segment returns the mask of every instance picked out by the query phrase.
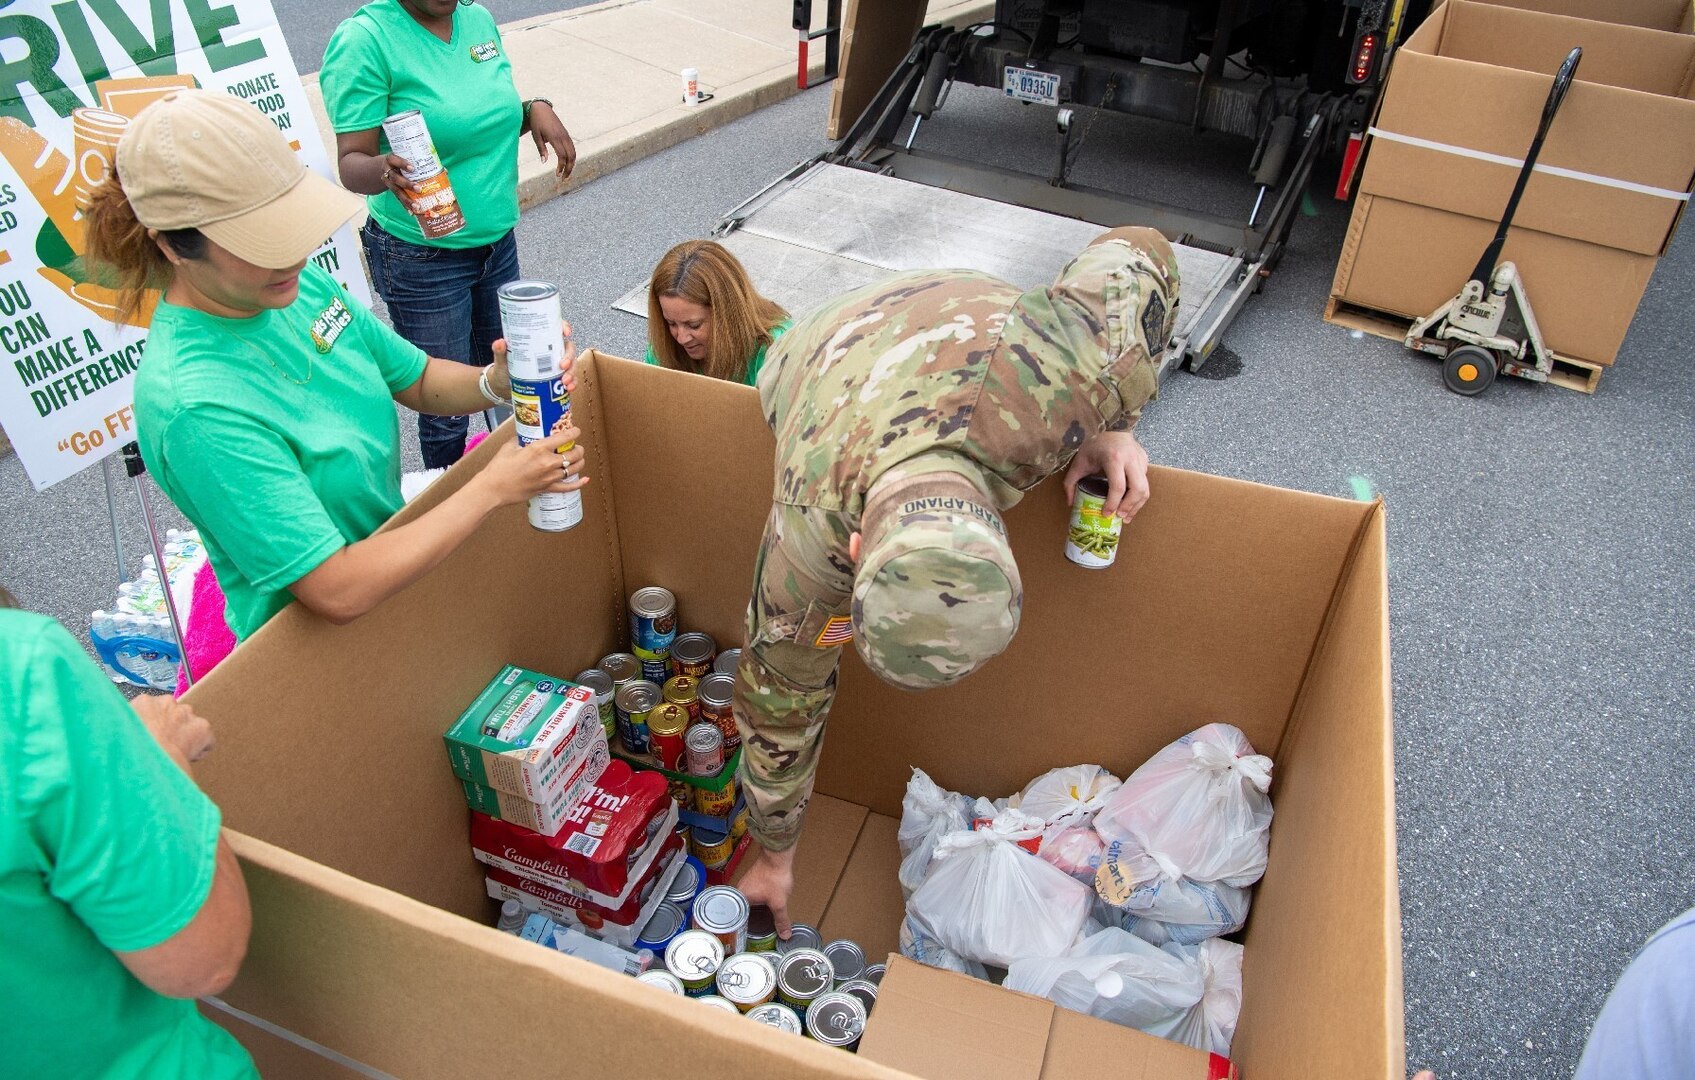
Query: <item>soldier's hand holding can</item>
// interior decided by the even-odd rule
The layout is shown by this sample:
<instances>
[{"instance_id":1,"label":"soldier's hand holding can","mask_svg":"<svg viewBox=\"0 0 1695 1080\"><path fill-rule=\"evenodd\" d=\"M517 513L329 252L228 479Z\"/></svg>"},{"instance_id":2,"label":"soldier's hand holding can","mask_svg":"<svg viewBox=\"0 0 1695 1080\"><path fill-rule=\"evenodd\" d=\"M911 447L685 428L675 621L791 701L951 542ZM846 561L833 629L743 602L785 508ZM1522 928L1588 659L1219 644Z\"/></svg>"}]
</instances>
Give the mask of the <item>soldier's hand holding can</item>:
<instances>
[{"instance_id":1,"label":"soldier's hand holding can","mask_svg":"<svg viewBox=\"0 0 1695 1080\"><path fill-rule=\"evenodd\" d=\"M1101 512L1106 515L1115 514L1128 523L1147 501L1150 493L1147 477L1149 461L1147 454L1130 431L1106 431L1085 442L1073 459L1064 480L1068 503L1076 503L1078 482L1087 476L1098 475L1105 477L1108 489Z\"/></svg>"}]
</instances>

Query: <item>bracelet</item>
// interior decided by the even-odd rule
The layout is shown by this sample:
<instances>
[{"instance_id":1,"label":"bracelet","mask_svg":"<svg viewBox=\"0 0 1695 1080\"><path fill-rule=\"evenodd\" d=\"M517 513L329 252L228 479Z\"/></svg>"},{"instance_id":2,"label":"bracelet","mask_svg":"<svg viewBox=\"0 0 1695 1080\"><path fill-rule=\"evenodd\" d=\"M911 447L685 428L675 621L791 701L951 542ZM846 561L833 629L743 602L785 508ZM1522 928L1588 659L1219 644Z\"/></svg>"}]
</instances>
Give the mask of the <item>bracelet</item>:
<instances>
[{"instance_id":1,"label":"bracelet","mask_svg":"<svg viewBox=\"0 0 1695 1080\"><path fill-rule=\"evenodd\" d=\"M546 98L538 97L527 100L522 103L522 113L523 123L527 126L530 122L530 118L531 108L535 103L540 102L547 105L552 109L556 109L553 102Z\"/></svg>"},{"instance_id":2,"label":"bracelet","mask_svg":"<svg viewBox=\"0 0 1695 1080\"><path fill-rule=\"evenodd\" d=\"M488 381L488 367L484 367L479 375L478 386L485 399L493 405L505 407L511 405L511 399L498 396L492 389Z\"/></svg>"}]
</instances>

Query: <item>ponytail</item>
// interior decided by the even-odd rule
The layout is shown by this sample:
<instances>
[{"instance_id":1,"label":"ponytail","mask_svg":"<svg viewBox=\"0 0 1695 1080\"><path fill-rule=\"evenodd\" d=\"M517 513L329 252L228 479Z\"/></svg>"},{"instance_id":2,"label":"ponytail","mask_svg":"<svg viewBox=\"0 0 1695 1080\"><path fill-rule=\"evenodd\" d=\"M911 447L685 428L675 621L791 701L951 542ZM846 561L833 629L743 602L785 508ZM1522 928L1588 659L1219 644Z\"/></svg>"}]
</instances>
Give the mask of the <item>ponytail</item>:
<instances>
[{"instance_id":1,"label":"ponytail","mask_svg":"<svg viewBox=\"0 0 1695 1080\"><path fill-rule=\"evenodd\" d=\"M83 215L86 257L100 280L119 294L117 322L131 322L143 307L148 290L163 290L172 280L172 265L146 227L139 221L123 191L115 166L100 185L92 191ZM196 228L160 231L159 235L182 257L199 259L206 254L207 240Z\"/></svg>"}]
</instances>

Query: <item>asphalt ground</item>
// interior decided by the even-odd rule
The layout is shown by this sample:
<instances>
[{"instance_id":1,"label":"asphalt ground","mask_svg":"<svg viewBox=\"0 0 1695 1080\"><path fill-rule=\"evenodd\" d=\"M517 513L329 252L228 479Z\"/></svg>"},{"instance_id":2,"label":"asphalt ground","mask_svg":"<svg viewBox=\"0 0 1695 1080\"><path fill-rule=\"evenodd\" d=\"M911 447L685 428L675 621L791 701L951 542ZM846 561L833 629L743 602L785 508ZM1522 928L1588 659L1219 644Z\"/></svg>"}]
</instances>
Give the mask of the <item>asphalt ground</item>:
<instances>
[{"instance_id":1,"label":"asphalt ground","mask_svg":"<svg viewBox=\"0 0 1695 1080\"><path fill-rule=\"evenodd\" d=\"M349 0L336 0L326 3L315 0L271 0L298 71L303 75L318 71L321 67L325 49L337 26L363 4ZM478 0L501 25L536 16L588 6L601 0Z\"/></svg>"},{"instance_id":2,"label":"asphalt ground","mask_svg":"<svg viewBox=\"0 0 1695 1080\"><path fill-rule=\"evenodd\" d=\"M1695 252L1684 235L1659 269L1621 357L1594 397L1508 379L1470 401L1443 390L1435 363L1320 320L1347 218L1320 175L1278 271L1247 306L1202 374L1175 373L1138 429L1156 462L1335 495L1383 494L1388 514L1408 1068L1434 1067L1443 1078L1569 1077L1606 993L1647 935L1695 901L1695 776L1684 764L1695 705L1695 630L1691 626L1695 390L1685 373ZM705 234L717 216L821 148L829 91L821 87L655 156L527 213L518 229L525 274L559 282L580 343L635 356L645 341L644 322L609 307L673 242ZM35 494L12 456L0 463L0 582L81 633L92 607L110 603L115 576L99 469ZM1242 144L1106 114L1091 127L1074 179L1172 201L1244 213L1252 198ZM1053 146L1052 114L961 88L918 138L921 146L1046 172ZM121 498L132 560L140 546L132 495ZM402 424L410 468L418 465L409 417Z\"/></svg>"}]
</instances>

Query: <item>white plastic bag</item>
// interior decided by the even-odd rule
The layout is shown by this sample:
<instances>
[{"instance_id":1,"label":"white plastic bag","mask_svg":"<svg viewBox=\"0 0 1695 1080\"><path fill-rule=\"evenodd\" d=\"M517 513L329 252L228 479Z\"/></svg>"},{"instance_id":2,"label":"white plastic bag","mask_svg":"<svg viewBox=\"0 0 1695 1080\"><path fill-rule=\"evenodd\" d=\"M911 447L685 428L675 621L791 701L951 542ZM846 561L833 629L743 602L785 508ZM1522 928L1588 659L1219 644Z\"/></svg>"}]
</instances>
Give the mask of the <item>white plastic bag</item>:
<instances>
[{"instance_id":1,"label":"white plastic bag","mask_svg":"<svg viewBox=\"0 0 1695 1080\"><path fill-rule=\"evenodd\" d=\"M1170 876L1154 858L1137 848L1133 841L1114 841L1102 851L1094 883L1099 900L1120 912L1119 926L1157 945L1173 942L1192 944L1238 930L1245 924L1251 900L1250 891L1220 882L1200 882Z\"/></svg>"},{"instance_id":2,"label":"white plastic bag","mask_svg":"<svg viewBox=\"0 0 1695 1080\"><path fill-rule=\"evenodd\" d=\"M1242 1002L1243 947L1236 943L1214 938L1195 946L1167 945L1165 950L1182 956L1198 964L1203 976L1205 988L1199 1007L1191 1017L1193 1027L1181 1041L1228 1058Z\"/></svg>"},{"instance_id":3,"label":"white plastic bag","mask_svg":"<svg viewBox=\"0 0 1695 1080\"><path fill-rule=\"evenodd\" d=\"M909 917L902 921L899 938L899 947L902 955L925 965L968 975L981 980L989 980L988 972L982 964L967 960L948 950L927 934Z\"/></svg>"},{"instance_id":4,"label":"white plastic bag","mask_svg":"<svg viewBox=\"0 0 1695 1080\"><path fill-rule=\"evenodd\" d=\"M1064 828L1042 839L1038 853L1041 858L1092 888L1104 853L1104 846L1093 828L1086 826Z\"/></svg>"},{"instance_id":5,"label":"white plastic bag","mask_svg":"<svg viewBox=\"0 0 1695 1080\"><path fill-rule=\"evenodd\" d=\"M909 897L923 881L931 863L936 842L944 834L971 829L973 801L964 795L942 789L923 770L915 768L902 801L902 815L897 837L903 857L898 874L904 897Z\"/></svg>"},{"instance_id":6,"label":"white plastic bag","mask_svg":"<svg viewBox=\"0 0 1695 1080\"><path fill-rule=\"evenodd\" d=\"M1007 809L985 828L945 835L936 845L936 860L924 882L911 897L907 913L919 930L962 958L1003 967L1022 957L1061 955L1076 942L1091 905L1091 895L1086 886L1017 845L1040 835L1040 821Z\"/></svg>"},{"instance_id":7,"label":"white plastic bag","mask_svg":"<svg viewBox=\"0 0 1695 1080\"><path fill-rule=\"evenodd\" d=\"M1008 806L1042 818L1044 822L1044 840L1066 829L1090 825L1111 794L1120 787L1121 781L1097 765L1079 765L1051 770L1032 781L1008 802Z\"/></svg>"},{"instance_id":8,"label":"white plastic bag","mask_svg":"<svg viewBox=\"0 0 1695 1080\"><path fill-rule=\"evenodd\" d=\"M1272 808L1267 792L1271 781L1272 760L1256 753L1238 728L1225 724L1212 724L1199 728L1159 751L1125 781L1096 816L1095 825L1104 842L1130 841L1154 860L1168 877L1246 887L1257 881L1264 873Z\"/></svg>"}]
</instances>

